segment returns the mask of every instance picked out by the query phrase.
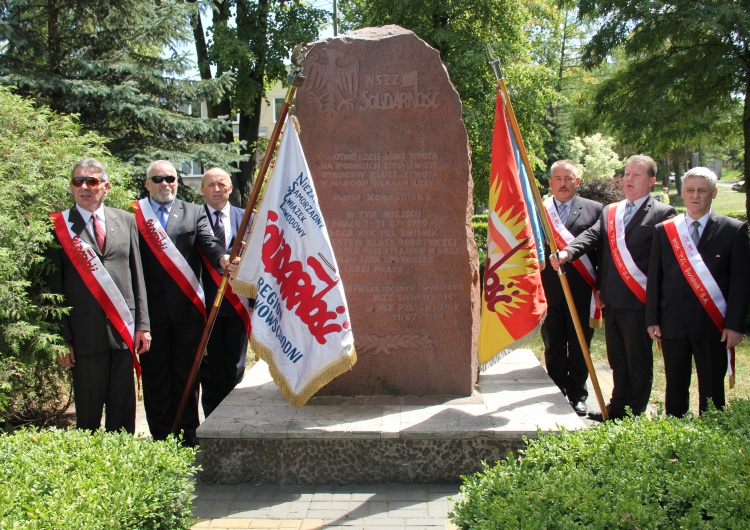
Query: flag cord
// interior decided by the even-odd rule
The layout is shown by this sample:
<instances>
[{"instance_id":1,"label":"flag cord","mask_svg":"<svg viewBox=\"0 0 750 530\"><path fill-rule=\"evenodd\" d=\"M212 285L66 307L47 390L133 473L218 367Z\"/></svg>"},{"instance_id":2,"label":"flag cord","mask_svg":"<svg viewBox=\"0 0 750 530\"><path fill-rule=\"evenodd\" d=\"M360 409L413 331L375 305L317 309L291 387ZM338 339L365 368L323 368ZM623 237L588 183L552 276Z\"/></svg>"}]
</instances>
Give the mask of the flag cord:
<instances>
[{"instance_id":1,"label":"flag cord","mask_svg":"<svg viewBox=\"0 0 750 530\"><path fill-rule=\"evenodd\" d=\"M230 262L239 257L244 249L245 239L250 218L259 196L271 162L278 148L278 140L289 113L290 107L297 89L303 85L304 79L301 66L295 66L292 79L272 133L250 196L248 200L242 220L237 233L242 237L236 237L230 255ZM202 359L212 331L229 279L229 272L225 270L205 326L177 412L172 427L172 433L177 434L191 391L195 384Z\"/></svg>"},{"instance_id":2,"label":"flag cord","mask_svg":"<svg viewBox=\"0 0 750 530\"><path fill-rule=\"evenodd\" d=\"M494 55L488 43L487 48L491 68L495 76L498 89L501 93L507 117L517 140L517 144L526 170L526 175L533 195L536 208L545 231L545 235L550 246L550 252L555 254L558 250L549 221L547 217L539 190L534 178L533 173L515 115L499 61ZM591 380L603 418L608 420L608 413L591 357L589 348L584 335L582 326L564 270L560 268L559 276L571 315Z\"/></svg>"}]
</instances>

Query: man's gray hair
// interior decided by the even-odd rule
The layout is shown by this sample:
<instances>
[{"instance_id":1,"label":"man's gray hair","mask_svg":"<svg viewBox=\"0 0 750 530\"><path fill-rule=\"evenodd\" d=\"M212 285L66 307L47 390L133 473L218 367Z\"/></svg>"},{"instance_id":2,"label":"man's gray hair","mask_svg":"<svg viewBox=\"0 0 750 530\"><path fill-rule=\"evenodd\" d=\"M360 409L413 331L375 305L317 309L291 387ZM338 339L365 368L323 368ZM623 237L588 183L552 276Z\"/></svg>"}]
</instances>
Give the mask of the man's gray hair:
<instances>
[{"instance_id":1,"label":"man's gray hair","mask_svg":"<svg viewBox=\"0 0 750 530\"><path fill-rule=\"evenodd\" d=\"M92 158L86 158L78 162L73 168L71 172L71 181L77 169L86 169L91 168L95 169L98 174L100 178L103 182L107 182L108 180L107 174L103 164L96 159Z\"/></svg>"},{"instance_id":2,"label":"man's gray hair","mask_svg":"<svg viewBox=\"0 0 750 530\"><path fill-rule=\"evenodd\" d=\"M632 163L643 165L647 168L648 173L650 177L656 177L658 168L656 161L651 157L646 155L638 154L639 155L634 155L627 159L626 165Z\"/></svg>"},{"instance_id":3,"label":"man's gray hair","mask_svg":"<svg viewBox=\"0 0 750 530\"><path fill-rule=\"evenodd\" d=\"M717 185L718 177L713 171L706 167L702 167L698 166L700 167L695 167L687 171L681 178L683 185L686 179L695 177L702 178L708 181L710 187L709 191L713 191Z\"/></svg>"},{"instance_id":4,"label":"man's gray hair","mask_svg":"<svg viewBox=\"0 0 750 530\"><path fill-rule=\"evenodd\" d=\"M175 166L170 161L166 160L156 160L149 164L146 170L146 177L148 178L153 169L157 166L164 165L170 166L174 171L176 175L177 172Z\"/></svg>"},{"instance_id":5,"label":"man's gray hair","mask_svg":"<svg viewBox=\"0 0 750 530\"><path fill-rule=\"evenodd\" d=\"M558 167L571 167L571 172L576 179L580 178L577 166L573 161L566 159L555 161L550 168L550 175Z\"/></svg>"}]
</instances>

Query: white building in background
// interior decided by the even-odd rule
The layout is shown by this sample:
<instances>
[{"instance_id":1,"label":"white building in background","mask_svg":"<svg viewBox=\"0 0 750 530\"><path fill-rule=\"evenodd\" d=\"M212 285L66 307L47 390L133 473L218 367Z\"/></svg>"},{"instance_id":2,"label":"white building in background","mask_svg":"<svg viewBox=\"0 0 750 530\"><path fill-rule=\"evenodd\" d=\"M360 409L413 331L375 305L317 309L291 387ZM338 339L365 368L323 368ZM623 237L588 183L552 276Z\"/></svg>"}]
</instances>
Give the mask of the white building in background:
<instances>
[{"instance_id":1,"label":"white building in background","mask_svg":"<svg viewBox=\"0 0 750 530\"><path fill-rule=\"evenodd\" d=\"M287 89L279 82L274 85L266 94L261 108L261 112L259 128L259 138L268 138L272 132L287 93ZM194 162L189 164L185 163L178 169L182 174L183 182L192 188L197 189L200 187L202 176L205 169L199 164ZM186 109L189 114L206 118L208 114L206 105L203 101L200 105L191 105ZM238 133L239 121L238 116L232 121L234 138L238 142ZM261 160L263 153L257 153L258 160Z\"/></svg>"}]
</instances>

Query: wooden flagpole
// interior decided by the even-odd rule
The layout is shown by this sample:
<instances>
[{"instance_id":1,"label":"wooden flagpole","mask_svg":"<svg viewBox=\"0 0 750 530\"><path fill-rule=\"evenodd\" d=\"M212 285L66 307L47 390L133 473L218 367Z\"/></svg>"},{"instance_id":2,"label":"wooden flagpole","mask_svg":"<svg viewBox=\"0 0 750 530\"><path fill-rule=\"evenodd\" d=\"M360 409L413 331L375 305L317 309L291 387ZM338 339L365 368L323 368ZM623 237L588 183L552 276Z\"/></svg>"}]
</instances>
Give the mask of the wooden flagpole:
<instances>
[{"instance_id":1,"label":"wooden flagpole","mask_svg":"<svg viewBox=\"0 0 750 530\"><path fill-rule=\"evenodd\" d=\"M518 126L499 61L493 55L491 47L487 44L487 51L490 59L489 63L496 78L497 85L502 94L505 108L511 126L515 135L520 153L526 170L526 174L543 227L552 253L557 253L558 251L537 184L533 179L533 173ZM584 335L583 330L563 266L558 269L558 274L565 296L592 383L599 404L603 419L609 418L607 409L590 355L590 351Z\"/></svg>"},{"instance_id":2,"label":"wooden flagpole","mask_svg":"<svg viewBox=\"0 0 750 530\"><path fill-rule=\"evenodd\" d=\"M295 95L297 88L302 86L305 79L301 72L301 67L297 66L294 70L292 79L271 136L243 216L238 232L240 237L236 237L230 255L230 262L236 258L242 256L245 244L245 237L252 212L255 206L267 174L270 163L278 147L278 139L288 116L290 107ZM172 427L172 433L177 434L179 430L179 426L192 388L195 383L201 362L205 352L229 279L229 272L225 270L208 317L181 400Z\"/></svg>"}]
</instances>

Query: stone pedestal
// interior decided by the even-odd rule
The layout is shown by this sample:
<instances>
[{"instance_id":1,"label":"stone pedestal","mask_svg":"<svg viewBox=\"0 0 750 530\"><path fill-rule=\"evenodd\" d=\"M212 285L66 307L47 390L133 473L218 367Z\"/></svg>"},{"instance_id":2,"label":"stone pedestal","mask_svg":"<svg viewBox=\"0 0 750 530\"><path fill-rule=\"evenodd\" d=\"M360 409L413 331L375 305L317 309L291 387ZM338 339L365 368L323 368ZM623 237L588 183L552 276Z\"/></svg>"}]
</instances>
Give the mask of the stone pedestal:
<instances>
[{"instance_id":1,"label":"stone pedestal","mask_svg":"<svg viewBox=\"0 0 750 530\"><path fill-rule=\"evenodd\" d=\"M476 348L479 325L480 296L477 252L471 224L473 182L471 178L469 141L462 121L460 100L436 51L411 32L396 26L363 29L340 37L314 43L304 63L305 84L297 95L296 107L301 129L301 139L340 269L348 301L358 360L354 368L322 389L321 395L414 395L437 394L470 395L477 380Z\"/></svg>"}]
</instances>

